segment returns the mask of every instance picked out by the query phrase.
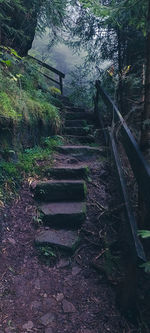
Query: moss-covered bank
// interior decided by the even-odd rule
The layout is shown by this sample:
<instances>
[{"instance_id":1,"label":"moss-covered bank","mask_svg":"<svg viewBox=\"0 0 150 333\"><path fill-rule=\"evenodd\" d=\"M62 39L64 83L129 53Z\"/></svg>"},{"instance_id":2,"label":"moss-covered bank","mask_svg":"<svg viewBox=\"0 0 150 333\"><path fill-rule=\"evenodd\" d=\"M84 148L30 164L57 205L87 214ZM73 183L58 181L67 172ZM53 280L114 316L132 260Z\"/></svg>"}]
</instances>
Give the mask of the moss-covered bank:
<instances>
[{"instance_id":1,"label":"moss-covered bank","mask_svg":"<svg viewBox=\"0 0 150 333\"><path fill-rule=\"evenodd\" d=\"M38 66L34 64L26 58L20 58L14 50L2 47L0 49L0 148L1 150L13 147L13 150L30 147L39 144L41 136L48 136L58 134L61 126L61 121L59 113L59 108L55 105L59 106L60 102L52 95L49 83L38 71Z\"/></svg>"},{"instance_id":2,"label":"moss-covered bank","mask_svg":"<svg viewBox=\"0 0 150 333\"><path fill-rule=\"evenodd\" d=\"M13 197L22 180L27 176L34 176L43 170L39 161L51 162L52 152L55 147L60 143L60 138L55 136L60 133L61 125L60 111L61 105L60 101L56 98L56 89L51 88L49 82L39 72L39 67L27 59L19 57L15 50L8 48L0 47L0 209L4 204L6 199ZM53 95L54 89L55 95Z\"/></svg>"}]
</instances>

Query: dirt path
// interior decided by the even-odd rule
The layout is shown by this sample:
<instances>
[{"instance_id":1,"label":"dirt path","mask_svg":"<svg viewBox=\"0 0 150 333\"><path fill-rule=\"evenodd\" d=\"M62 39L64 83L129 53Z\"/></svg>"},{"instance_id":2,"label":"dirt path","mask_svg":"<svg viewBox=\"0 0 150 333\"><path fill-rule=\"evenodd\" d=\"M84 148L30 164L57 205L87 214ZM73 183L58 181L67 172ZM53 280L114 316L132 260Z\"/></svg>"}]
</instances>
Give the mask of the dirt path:
<instances>
[{"instance_id":1,"label":"dirt path","mask_svg":"<svg viewBox=\"0 0 150 333\"><path fill-rule=\"evenodd\" d=\"M3 223L0 268L0 297L1 301L0 308L0 333L4 332L8 333L13 332L24 333L22 332L69 333L103 333L107 332L116 333L122 332L123 333L131 332L129 325L125 319L121 316L115 305L115 294L110 284L105 275L97 273L91 266L91 259L99 255L103 248L104 243L103 238L107 227L98 222L99 209L94 205L94 201L100 202L102 206L107 206L111 199L111 195L108 180L110 173L109 165L105 162L88 162L92 169L90 177L91 181L88 185L88 209L86 222L83 226L81 232L82 238L82 242L76 253L71 257L57 250L57 260L48 266L39 259L38 251L34 246L34 242L35 228L33 224L33 220L36 215L36 206L27 183L25 183L20 193L20 198L4 211L2 225ZM57 154L54 159L56 165L68 164L69 156L65 157ZM106 176L108 185L104 185ZM135 328L132 332L136 332Z\"/></svg>"},{"instance_id":2,"label":"dirt path","mask_svg":"<svg viewBox=\"0 0 150 333\"><path fill-rule=\"evenodd\" d=\"M115 290L117 282L117 276L112 274L112 265L107 246L108 241L112 242L116 237L119 217L114 214L111 218L107 212L108 208L115 200L115 182L105 153L96 158L86 159L86 163L82 159L63 154L58 152L54 157L54 167L74 166L88 166L90 170L89 178L87 184L87 212L86 219L79 232L81 243L73 255L57 249L52 250L56 257L43 257L34 243L35 235L39 226L34 222L37 218L37 207L27 181L22 187L19 198L4 210L1 215L1 227L0 280L0 333L23 333L27 332L58 333L66 332L71 333L121 333L138 332L138 330L128 323L118 310L115 303ZM99 265L99 273L94 266L98 259Z\"/></svg>"}]
</instances>

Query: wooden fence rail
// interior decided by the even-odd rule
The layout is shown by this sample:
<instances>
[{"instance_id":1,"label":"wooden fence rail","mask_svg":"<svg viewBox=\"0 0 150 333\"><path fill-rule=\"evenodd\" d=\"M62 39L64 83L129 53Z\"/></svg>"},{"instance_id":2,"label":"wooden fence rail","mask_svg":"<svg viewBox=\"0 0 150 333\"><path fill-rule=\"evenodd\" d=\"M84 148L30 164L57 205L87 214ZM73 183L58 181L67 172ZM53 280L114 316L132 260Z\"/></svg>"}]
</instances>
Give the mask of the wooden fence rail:
<instances>
[{"instance_id":1,"label":"wooden fence rail","mask_svg":"<svg viewBox=\"0 0 150 333\"><path fill-rule=\"evenodd\" d=\"M56 80L41 72L39 73L41 74L46 77L46 78L59 85L62 96L63 94L63 79L65 78L65 74L61 72L47 64L36 58L28 55L29 58L35 61L41 66L44 68L45 68L59 76L59 81Z\"/></svg>"},{"instance_id":2,"label":"wooden fence rail","mask_svg":"<svg viewBox=\"0 0 150 333\"><path fill-rule=\"evenodd\" d=\"M111 112L113 118L113 114L114 116L114 120L115 124L119 126L120 128L119 132L121 141L124 147L129 160L136 179L138 183L140 190L145 198L145 201L147 205L147 209L150 209L150 167L144 158L136 141L126 123L124 120L115 104L100 85L100 81L96 81L96 85L98 92L101 96ZM116 126L115 129L116 131Z\"/></svg>"},{"instance_id":3,"label":"wooden fence rail","mask_svg":"<svg viewBox=\"0 0 150 333\"><path fill-rule=\"evenodd\" d=\"M122 306L129 308L136 302L136 276L137 274L136 269L138 260L146 261L146 258L143 246L138 236L137 231L138 227L130 200L129 199L127 186L122 167L118 149L117 144L116 132L120 133L119 134L119 138L124 148L128 158L131 167L138 184L139 188L145 199L145 203L148 211L150 211L150 168L148 164L145 160L136 141L126 123L115 104L101 86L100 81L96 81L95 112L96 116L99 120L100 124L103 129L106 143L110 142L111 147L117 171L120 187L123 202L124 202L126 220L126 224L128 231L128 238L127 242L128 246L128 258L126 268L126 279L123 287L122 294ZM109 115L111 119L112 125L108 127L104 125L104 121L102 113L99 107L99 103L102 98L104 104L108 107Z\"/></svg>"}]
</instances>

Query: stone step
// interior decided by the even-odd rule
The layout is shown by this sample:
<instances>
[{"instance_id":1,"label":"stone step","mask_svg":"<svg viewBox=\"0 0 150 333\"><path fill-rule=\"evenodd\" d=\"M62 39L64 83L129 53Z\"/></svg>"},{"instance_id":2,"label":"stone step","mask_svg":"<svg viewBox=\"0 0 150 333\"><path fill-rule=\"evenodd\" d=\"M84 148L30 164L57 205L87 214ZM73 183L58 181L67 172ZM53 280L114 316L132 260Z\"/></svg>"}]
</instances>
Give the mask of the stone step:
<instances>
[{"instance_id":1,"label":"stone step","mask_svg":"<svg viewBox=\"0 0 150 333\"><path fill-rule=\"evenodd\" d=\"M74 106L70 100L69 99L69 98L63 95L60 95L56 97L63 103L64 107L65 108L69 106L70 107L74 107Z\"/></svg>"},{"instance_id":2,"label":"stone step","mask_svg":"<svg viewBox=\"0 0 150 333\"><path fill-rule=\"evenodd\" d=\"M71 251L72 253L76 249L78 245L80 240L79 239L78 232L74 231L62 230L41 230L43 231L38 231L36 236L35 239L35 244L39 246L43 245L47 245L56 247Z\"/></svg>"},{"instance_id":3,"label":"stone step","mask_svg":"<svg viewBox=\"0 0 150 333\"><path fill-rule=\"evenodd\" d=\"M63 133L67 135L71 135L72 137L72 135L79 136L85 136L89 134L90 133L90 129L88 126L87 128L81 127L64 127L63 132Z\"/></svg>"},{"instance_id":4,"label":"stone step","mask_svg":"<svg viewBox=\"0 0 150 333\"><path fill-rule=\"evenodd\" d=\"M65 126L68 127L86 127L88 125L86 120L66 120L65 122Z\"/></svg>"},{"instance_id":5,"label":"stone step","mask_svg":"<svg viewBox=\"0 0 150 333\"><path fill-rule=\"evenodd\" d=\"M84 222L86 215L86 204L83 202L57 202L55 203L41 203L38 208L42 214L43 218L43 222L47 225L49 225L64 228L69 228L71 229L80 227L83 222Z\"/></svg>"},{"instance_id":6,"label":"stone step","mask_svg":"<svg viewBox=\"0 0 150 333\"><path fill-rule=\"evenodd\" d=\"M75 143L79 142L80 143L90 143L88 144L95 142L95 140L94 136L90 135L82 136L77 135L79 136L75 135L64 135L64 137L68 142Z\"/></svg>"},{"instance_id":7,"label":"stone step","mask_svg":"<svg viewBox=\"0 0 150 333\"><path fill-rule=\"evenodd\" d=\"M72 112L66 112L65 117L66 120L92 120L94 119L94 115L93 113L83 112L76 112L78 113Z\"/></svg>"},{"instance_id":8,"label":"stone step","mask_svg":"<svg viewBox=\"0 0 150 333\"><path fill-rule=\"evenodd\" d=\"M67 201L84 201L86 197L86 185L84 181L74 180L52 180L48 181L38 182L32 184L31 186L34 192L34 196L36 200L48 202Z\"/></svg>"},{"instance_id":9,"label":"stone step","mask_svg":"<svg viewBox=\"0 0 150 333\"><path fill-rule=\"evenodd\" d=\"M86 179L88 177L88 173L89 173L88 167L73 166L71 167L65 167L47 168L44 172L45 176L49 178L49 177L57 179Z\"/></svg>"},{"instance_id":10,"label":"stone step","mask_svg":"<svg viewBox=\"0 0 150 333\"><path fill-rule=\"evenodd\" d=\"M85 146L79 145L81 146L77 145L63 145L56 148L56 149L59 153L66 154L75 155L73 154L95 155L93 154L97 155L101 155L99 154L103 153L103 150L99 148L95 147Z\"/></svg>"},{"instance_id":11,"label":"stone step","mask_svg":"<svg viewBox=\"0 0 150 333\"><path fill-rule=\"evenodd\" d=\"M84 108L80 107L69 106L65 106L65 109L70 112L86 112Z\"/></svg>"}]
</instances>

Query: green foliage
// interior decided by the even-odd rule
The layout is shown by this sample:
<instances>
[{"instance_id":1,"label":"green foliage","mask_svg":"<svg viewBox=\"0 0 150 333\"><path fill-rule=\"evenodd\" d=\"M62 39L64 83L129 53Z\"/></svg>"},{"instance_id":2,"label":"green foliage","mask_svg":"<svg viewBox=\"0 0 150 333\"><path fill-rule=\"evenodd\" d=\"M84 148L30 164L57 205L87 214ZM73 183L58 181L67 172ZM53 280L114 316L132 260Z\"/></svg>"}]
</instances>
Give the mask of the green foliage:
<instances>
[{"instance_id":1,"label":"green foliage","mask_svg":"<svg viewBox=\"0 0 150 333\"><path fill-rule=\"evenodd\" d=\"M13 105L11 98L6 92L2 91L0 93L0 118L11 119L15 120L19 120L21 116L15 109L15 105Z\"/></svg>"},{"instance_id":2,"label":"green foliage","mask_svg":"<svg viewBox=\"0 0 150 333\"><path fill-rule=\"evenodd\" d=\"M40 75L38 71L38 67L26 60L20 59L15 51L11 49L7 48L1 48L2 51L0 57L5 60L0 67L0 122L3 123L5 119L11 119L17 125L15 126L20 126L20 121L24 120L28 123L32 124L40 119L45 123L50 123L55 132L57 132L61 126L61 122L58 109L51 103L52 96L49 91L49 87L48 83L46 83L44 78ZM11 63L11 67L8 67L7 62L7 58Z\"/></svg>"},{"instance_id":3,"label":"green foliage","mask_svg":"<svg viewBox=\"0 0 150 333\"><path fill-rule=\"evenodd\" d=\"M52 153L56 146L60 145L60 138L55 137L53 138L44 138L42 142L48 142L47 146L43 148L41 146L37 146L33 148L27 149L23 152L19 152L18 155L17 161L9 161L8 155L14 151L10 150L3 151L3 156L8 161L2 160L0 162L0 201L4 201L9 198L13 197L16 192L22 181L27 175L32 177L36 174L41 174L43 169L39 166L39 162L45 160L52 160Z\"/></svg>"},{"instance_id":4,"label":"green foliage","mask_svg":"<svg viewBox=\"0 0 150 333\"><path fill-rule=\"evenodd\" d=\"M46 83L44 78L38 72L38 67L34 65L25 59L21 59L16 52L17 51L5 47L1 47L0 58L5 61L0 63L0 125L3 130L6 128L10 132L15 140L17 131L21 131L23 125L32 128L36 128L39 122L53 130L53 133L57 133L61 125L61 121L58 108L50 102L55 100L49 92L49 83ZM18 158L15 157L15 152L10 147L12 146L12 142L8 141L9 139L3 137L1 138L7 142L1 144L1 154L3 159L0 162L0 203L3 199L5 200L8 194L9 197L13 196L23 177L27 174L31 176L39 172L38 161L51 158L52 151L60 142L60 138L55 137L51 138L44 138L41 143L43 147L37 146L33 148L25 150L24 152L18 152ZM11 61L11 66L8 66L7 60ZM14 147L15 150L19 151L19 148ZM13 162L12 156L15 158Z\"/></svg>"},{"instance_id":5,"label":"green foliage","mask_svg":"<svg viewBox=\"0 0 150 333\"><path fill-rule=\"evenodd\" d=\"M93 0L82 0L80 1L83 5L83 8L87 9L88 8L93 12L95 16L99 16L103 18L109 17L111 9L108 5L104 5L98 1L97 0L91 1Z\"/></svg>"},{"instance_id":6,"label":"green foliage","mask_svg":"<svg viewBox=\"0 0 150 333\"><path fill-rule=\"evenodd\" d=\"M138 235L145 239L145 238L149 238L150 236L150 231L146 230L139 230L138 233Z\"/></svg>"},{"instance_id":7,"label":"green foliage","mask_svg":"<svg viewBox=\"0 0 150 333\"><path fill-rule=\"evenodd\" d=\"M80 0L83 6L83 8L88 8L94 15L99 17L103 19L104 21L102 22L112 23L115 27L116 23L120 28L124 25L124 21L128 19L128 25L131 26L136 26L137 29L141 29L145 34L146 30L146 24L145 15L147 11L148 7L148 2L144 0L144 1L131 0L125 1L127 0L122 0L118 2L117 0L107 1L103 1L101 4L99 0ZM127 19L124 14L128 15Z\"/></svg>"},{"instance_id":8,"label":"green foliage","mask_svg":"<svg viewBox=\"0 0 150 333\"><path fill-rule=\"evenodd\" d=\"M47 27L51 27L51 42L55 42L57 35L57 30L59 30L63 22L65 16L68 0L35 0L31 1L21 0L0 0L0 14L1 36L1 43L4 45L8 45L18 50L19 54L26 55L31 46L36 30L40 33L40 35L44 32Z\"/></svg>"},{"instance_id":9,"label":"green foliage","mask_svg":"<svg viewBox=\"0 0 150 333\"><path fill-rule=\"evenodd\" d=\"M39 18L37 28L37 30L40 34L44 32L47 27L49 27L51 30L50 38L49 42L52 44L56 41L57 37L57 33L60 28L61 28L65 18L68 1L69 0L45 0L46 1L43 1L41 7L40 5Z\"/></svg>"},{"instance_id":10,"label":"green foliage","mask_svg":"<svg viewBox=\"0 0 150 333\"><path fill-rule=\"evenodd\" d=\"M75 66L73 71L70 74L68 89L68 94L71 101L74 105L84 107L90 108L94 105L92 103L92 99L94 92L94 75L89 70L87 76L87 68L83 66Z\"/></svg>"},{"instance_id":11,"label":"green foliage","mask_svg":"<svg viewBox=\"0 0 150 333\"><path fill-rule=\"evenodd\" d=\"M37 213L33 218L34 223L35 227L37 227L38 229L38 227L43 225L43 219L42 221L43 215L41 212L37 211Z\"/></svg>"},{"instance_id":12,"label":"green foliage","mask_svg":"<svg viewBox=\"0 0 150 333\"><path fill-rule=\"evenodd\" d=\"M49 265L55 262L57 258L56 250L49 246L50 245L44 245L46 246L42 246L38 247L38 251L40 260L44 263L44 264Z\"/></svg>"},{"instance_id":13,"label":"green foliage","mask_svg":"<svg viewBox=\"0 0 150 333\"><path fill-rule=\"evenodd\" d=\"M144 239L150 238L150 231L148 230L139 230L138 233L138 235L142 237ZM144 263L141 265L140 266L142 269L143 267L146 273L150 273L150 261L149 261L145 263Z\"/></svg>"},{"instance_id":14,"label":"green foliage","mask_svg":"<svg viewBox=\"0 0 150 333\"><path fill-rule=\"evenodd\" d=\"M44 247L40 247L41 256L42 255L46 257L56 257L56 255L52 249L51 247L47 246L42 246Z\"/></svg>"},{"instance_id":15,"label":"green foliage","mask_svg":"<svg viewBox=\"0 0 150 333\"><path fill-rule=\"evenodd\" d=\"M63 139L62 137L57 135L58 136L51 138L53 137L47 137L42 139L41 142L42 146L47 147L45 148L53 149L57 146L59 145L60 147L61 143L62 145Z\"/></svg>"},{"instance_id":16,"label":"green foliage","mask_svg":"<svg viewBox=\"0 0 150 333\"><path fill-rule=\"evenodd\" d=\"M26 14L26 9L24 5L23 7L23 1L21 0L1 0L0 3L0 11L1 31L1 41L4 45L6 39L9 45L12 45L17 38L18 41L26 37L22 29L22 21L20 21L20 26L14 22L15 18L19 23L20 17L21 15L25 16ZM15 16L17 15L15 14L19 14L19 18Z\"/></svg>"},{"instance_id":17,"label":"green foliage","mask_svg":"<svg viewBox=\"0 0 150 333\"><path fill-rule=\"evenodd\" d=\"M150 273L150 261L143 264L139 266L142 268L144 268L144 269L146 273Z\"/></svg>"},{"instance_id":18,"label":"green foliage","mask_svg":"<svg viewBox=\"0 0 150 333\"><path fill-rule=\"evenodd\" d=\"M82 47L87 52L87 56L85 60L88 70L86 76L87 76L90 69L94 68L93 71L97 70L97 79L100 79L103 85L111 86L111 90L118 103L122 98L122 102L126 107L125 113L131 111L132 106L131 102L125 103L125 99L134 100L139 97L139 91L142 92L143 64L145 61L145 43L146 21L148 1L127 0L105 0L101 1L97 0L81 0L78 2L72 0L72 4L76 9L76 17L72 24L69 26L71 37L69 41L70 45L76 50ZM109 66L113 68L113 76L108 75ZM130 70L124 75L125 71L124 69L130 67Z\"/></svg>"},{"instance_id":19,"label":"green foliage","mask_svg":"<svg viewBox=\"0 0 150 333\"><path fill-rule=\"evenodd\" d=\"M60 89L59 89L55 87L51 86L50 88L50 92L55 95L55 94L58 95L56 94L60 95L61 93Z\"/></svg>"}]
</instances>

